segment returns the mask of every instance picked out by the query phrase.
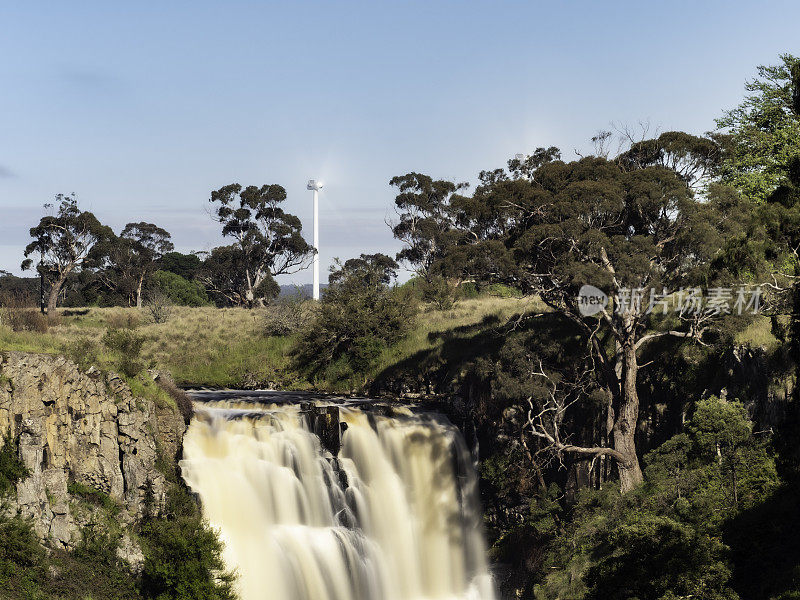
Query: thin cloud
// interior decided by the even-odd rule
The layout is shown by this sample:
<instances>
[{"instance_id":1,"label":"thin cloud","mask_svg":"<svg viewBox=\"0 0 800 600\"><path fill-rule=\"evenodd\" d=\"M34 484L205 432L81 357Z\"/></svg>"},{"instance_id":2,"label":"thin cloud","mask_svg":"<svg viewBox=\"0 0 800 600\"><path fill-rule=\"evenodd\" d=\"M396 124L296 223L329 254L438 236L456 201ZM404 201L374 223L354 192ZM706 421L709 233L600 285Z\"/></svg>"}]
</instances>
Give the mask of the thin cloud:
<instances>
[{"instance_id":1,"label":"thin cloud","mask_svg":"<svg viewBox=\"0 0 800 600\"><path fill-rule=\"evenodd\" d=\"M12 178L16 177L16 173L15 173L10 169L2 165L0 165L0 178Z\"/></svg>"},{"instance_id":2,"label":"thin cloud","mask_svg":"<svg viewBox=\"0 0 800 600\"><path fill-rule=\"evenodd\" d=\"M119 82L118 78L102 70L88 67L66 66L62 66L59 70L63 80L76 86L76 87L95 90L104 89L108 90L117 86Z\"/></svg>"}]
</instances>

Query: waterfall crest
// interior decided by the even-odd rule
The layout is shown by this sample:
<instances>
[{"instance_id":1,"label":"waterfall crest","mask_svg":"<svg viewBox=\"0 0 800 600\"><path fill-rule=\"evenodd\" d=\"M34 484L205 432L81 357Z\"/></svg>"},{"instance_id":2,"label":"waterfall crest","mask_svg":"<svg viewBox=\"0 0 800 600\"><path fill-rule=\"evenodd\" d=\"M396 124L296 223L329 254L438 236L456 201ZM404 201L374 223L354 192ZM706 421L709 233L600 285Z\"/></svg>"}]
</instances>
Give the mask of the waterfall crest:
<instances>
[{"instance_id":1,"label":"waterfall crest","mask_svg":"<svg viewBox=\"0 0 800 600\"><path fill-rule=\"evenodd\" d=\"M476 479L468 452L458 431L451 424L409 413L390 417L353 407L339 406L341 442L336 455L324 448L307 415L298 404L245 405L232 401L198 404L197 413L184 438L184 459L181 464L184 480L201 499L204 514L223 540L225 563L237 572L241 600L491 600L495 597L486 559L478 505Z\"/></svg>"}]
</instances>

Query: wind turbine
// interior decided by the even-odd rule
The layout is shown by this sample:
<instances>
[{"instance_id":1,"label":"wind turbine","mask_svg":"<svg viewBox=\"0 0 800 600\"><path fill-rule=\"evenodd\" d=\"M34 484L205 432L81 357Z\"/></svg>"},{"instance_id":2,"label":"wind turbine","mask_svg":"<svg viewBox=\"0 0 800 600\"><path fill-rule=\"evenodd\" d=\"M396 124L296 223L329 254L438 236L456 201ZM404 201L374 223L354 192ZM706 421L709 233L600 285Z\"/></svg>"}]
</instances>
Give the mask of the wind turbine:
<instances>
[{"instance_id":1,"label":"wind turbine","mask_svg":"<svg viewBox=\"0 0 800 600\"><path fill-rule=\"evenodd\" d=\"M319 227L318 200L319 191L323 188L323 183L312 179L308 181L307 189L313 191L313 245L315 252L313 259L313 299L318 301L320 297L319 280Z\"/></svg>"}]
</instances>

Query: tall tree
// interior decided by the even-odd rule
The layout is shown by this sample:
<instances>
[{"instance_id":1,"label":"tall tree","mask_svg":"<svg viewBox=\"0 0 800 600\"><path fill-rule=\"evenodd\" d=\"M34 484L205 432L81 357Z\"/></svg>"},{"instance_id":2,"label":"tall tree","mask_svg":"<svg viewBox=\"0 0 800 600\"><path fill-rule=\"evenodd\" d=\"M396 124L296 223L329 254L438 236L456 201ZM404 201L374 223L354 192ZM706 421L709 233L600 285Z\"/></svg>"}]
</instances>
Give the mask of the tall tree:
<instances>
[{"instance_id":1,"label":"tall tree","mask_svg":"<svg viewBox=\"0 0 800 600\"><path fill-rule=\"evenodd\" d=\"M702 340L719 312L715 308L699 307L663 292L711 284L712 262L721 256L727 238L741 234L750 209L730 188L711 185L702 201L696 198L685 175L662 164L662 159L648 160L641 166L622 156L614 161L592 156L570 163L547 161L521 179L497 177L480 191L479 207L493 206L493 217L469 218L469 211L461 221L481 225L469 247L476 260L464 264L475 277L499 280L537 294L551 309L576 323L582 331L591 356L587 362L607 394L608 445L584 446L572 444L559 429L573 400L582 397L578 388L568 385L544 365L533 360L531 371L542 378L545 391L531 411L529 431L553 452L609 457L617 463L622 491L633 489L642 479L636 444L639 410L638 377L640 355L650 341L666 336ZM594 316L585 316L578 301L580 287L588 283L604 291L610 299L609 305ZM693 148L706 146L708 142L686 136L686 150L670 149L674 153L691 153ZM673 314L671 307L678 302L684 310Z\"/></svg>"},{"instance_id":2,"label":"tall tree","mask_svg":"<svg viewBox=\"0 0 800 600\"><path fill-rule=\"evenodd\" d=\"M58 194L55 198L57 206L56 212L41 219L39 225L30 229L30 236L34 239L25 247L22 269L26 270L34 267L34 260L29 256L39 254L40 258L37 268L48 278L51 283L47 306L50 313L55 311L59 295L66 279L82 267L85 261L92 259L94 250L103 246L97 243L114 237L110 228L101 224L91 212L80 210L75 194L66 195Z\"/></svg>"},{"instance_id":3,"label":"tall tree","mask_svg":"<svg viewBox=\"0 0 800 600\"><path fill-rule=\"evenodd\" d=\"M170 233L152 223L140 222L138 223L128 223L122 231L118 239L119 247L118 259L120 268L132 282L135 293L135 302L138 309L142 307L142 291L147 276L157 270L157 262L165 253L170 252L174 249Z\"/></svg>"},{"instance_id":4,"label":"tall tree","mask_svg":"<svg viewBox=\"0 0 800 600\"><path fill-rule=\"evenodd\" d=\"M299 218L284 211L281 206L286 199L286 190L278 184L242 187L238 184L231 184L212 192L210 201L214 206L214 215L222 225L223 236L233 237L240 254L235 262L240 267L245 289L245 304L251 307L258 303L256 291L269 278L293 272L307 267L314 250L301 235L302 226Z\"/></svg>"},{"instance_id":5,"label":"tall tree","mask_svg":"<svg viewBox=\"0 0 800 600\"><path fill-rule=\"evenodd\" d=\"M777 264L792 265L794 278L791 301L791 322L789 334L790 353L795 362L796 374L793 400L789 408L786 422L779 428L777 444L781 452L781 464L786 475L792 478L800 478L800 445L797 440L800 432L800 371L800 151L789 162L788 176L769 198L763 209L770 239L774 245L772 256ZM793 108L800 118L800 61L793 67Z\"/></svg>"},{"instance_id":6,"label":"tall tree","mask_svg":"<svg viewBox=\"0 0 800 600\"><path fill-rule=\"evenodd\" d=\"M740 190L747 196L762 202L785 180L790 159L800 152L800 114L793 109L799 101L792 85L792 76L800 70L800 59L790 54L781 54L779 64L771 66L759 66L757 77L747 82L745 88L748 94L740 105L728 111L716 122L726 150L721 169L723 180Z\"/></svg>"},{"instance_id":7,"label":"tall tree","mask_svg":"<svg viewBox=\"0 0 800 600\"><path fill-rule=\"evenodd\" d=\"M159 262L160 270L168 271L180 276L187 280L195 279L202 262L200 258L196 253L184 254L177 252L167 252L161 258Z\"/></svg>"},{"instance_id":8,"label":"tall tree","mask_svg":"<svg viewBox=\"0 0 800 600\"><path fill-rule=\"evenodd\" d=\"M448 248L456 243L464 232L456 227L454 207L452 203L459 192L467 187L466 183L454 183L444 180L435 180L429 176L413 172L408 174L391 178L390 184L398 189L395 204L399 220L391 225L394 236L404 244L404 248L397 254L397 260L407 263L417 275L427 280L433 275L431 267L444 256Z\"/></svg>"}]
</instances>

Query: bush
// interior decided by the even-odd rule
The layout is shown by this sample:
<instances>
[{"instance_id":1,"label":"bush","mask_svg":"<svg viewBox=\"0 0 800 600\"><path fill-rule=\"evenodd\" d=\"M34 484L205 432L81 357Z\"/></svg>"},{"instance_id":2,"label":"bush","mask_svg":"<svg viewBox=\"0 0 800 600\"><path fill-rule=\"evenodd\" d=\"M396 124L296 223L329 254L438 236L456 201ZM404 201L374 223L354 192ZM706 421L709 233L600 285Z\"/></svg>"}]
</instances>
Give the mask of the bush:
<instances>
[{"instance_id":1,"label":"bush","mask_svg":"<svg viewBox=\"0 0 800 600\"><path fill-rule=\"evenodd\" d=\"M490 284L486 289L486 291L489 295L504 298L519 298L523 296L519 289L499 283Z\"/></svg>"},{"instance_id":2,"label":"bush","mask_svg":"<svg viewBox=\"0 0 800 600\"><path fill-rule=\"evenodd\" d=\"M158 324L165 323L169 320L172 312L172 304L168 296L158 289L148 292L145 305L152 318L154 323Z\"/></svg>"},{"instance_id":3,"label":"bush","mask_svg":"<svg viewBox=\"0 0 800 600\"><path fill-rule=\"evenodd\" d=\"M34 299L31 295L21 291L5 291L0 298L0 323L9 327L15 332L28 331L43 333L47 332L49 324L48 317L39 310Z\"/></svg>"},{"instance_id":4,"label":"bush","mask_svg":"<svg viewBox=\"0 0 800 600\"><path fill-rule=\"evenodd\" d=\"M458 292L458 287L443 277L434 277L429 280L421 280L419 284L421 291L423 300L433 305L439 310L448 310L452 308L457 300Z\"/></svg>"},{"instance_id":5,"label":"bush","mask_svg":"<svg viewBox=\"0 0 800 600\"><path fill-rule=\"evenodd\" d=\"M141 351L146 338L126 329L109 329L102 338L102 343L110 350L118 354L117 366L123 374L129 377L134 377L145 369L145 365L140 359Z\"/></svg>"},{"instance_id":6,"label":"bush","mask_svg":"<svg viewBox=\"0 0 800 600\"><path fill-rule=\"evenodd\" d=\"M168 376L160 375L155 379L155 383L172 398L179 411L184 418L184 422L188 425L194 414L194 409L191 397L183 390L176 386L173 380Z\"/></svg>"},{"instance_id":7,"label":"bush","mask_svg":"<svg viewBox=\"0 0 800 600\"><path fill-rule=\"evenodd\" d=\"M3 591L2 597L21 597L36 597L32 592L39 589L40 583L46 579L46 559L44 550L39 543L30 523L18 516L8 517L0 510L0 587Z\"/></svg>"},{"instance_id":8,"label":"bush","mask_svg":"<svg viewBox=\"0 0 800 600\"><path fill-rule=\"evenodd\" d=\"M169 302L175 305L196 307L210 305L211 303L204 287L196 281L189 280L176 273L165 270L160 270L152 274L148 285L149 291L153 292L159 290L168 298ZM197 260L199 266L199 258L191 257Z\"/></svg>"},{"instance_id":9,"label":"bush","mask_svg":"<svg viewBox=\"0 0 800 600\"><path fill-rule=\"evenodd\" d=\"M300 341L297 354L300 364L314 375L342 360L348 364L352 373L364 375L374 366L383 350L403 338L413 325L417 310L417 303L410 288L393 288L389 285L395 276L396 263L387 255L363 255L358 259L352 259L332 270L328 286L320 304L318 316ZM346 377L345 373L339 372L338 378Z\"/></svg>"},{"instance_id":10,"label":"bush","mask_svg":"<svg viewBox=\"0 0 800 600\"><path fill-rule=\"evenodd\" d=\"M126 309L119 312L113 312L107 315L105 319L107 326L111 329L137 329L141 323L140 315L133 309Z\"/></svg>"},{"instance_id":11,"label":"bush","mask_svg":"<svg viewBox=\"0 0 800 600\"><path fill-rule=\"evenodd\" d=\"M479 297L479 292L478 288L475 283L470 281L463 283L459 286L459 294L461 298L466 299L473 299Z\"/></svg>"},{"instance_id":12,"label":"bush","mask_svg":"<svg viewBox=\"0 0 800 600\"><path fill-rule=\"evenodd\" d=\"M119 513L120 507L109 495L91 486L74 481L70 481L67 488L69 494L76 496L93 505L103 508L108 514L115 515Z\"/></svg>"},{"instance_id":13,"label":"bush","mask_svg":"<svg viewBox=\"0 0 800 600\"><path fill-rule=\"evenodd\" d=\"M222 544L214 532L205 525L191 493L182 484L174 484L170 490L164 512L157 517L146 519L141 527L140 535L145 556L145 562L142 575L142 592L145 597L161 600L234 600L233 583L235 576L227 571L221 557Z\"/></svg>"},{"instance_id":14,"label":"bush","mask_svg":"<svg viewBox=\"0 0 800 600\"><path fill-rule=\"evenodd\" d=\"M86 370L99 362L99 349L97 344L93 339L82 337L66 342L62 347L63 354L82 369Z\"/></svg>"},{"instance_id":15,"label":"bush","mask_svg":"<svg viewBox=\"0 0 800 600\"><path fill-rule=\"evenodd\" d=\"M268 307L264 325L264 333L268 336L288 336L304 330L313 320L316 314L315 303L309 301L299 291L292 295L280 298L273 304Z\"/></svg>"},{"instance_id":16,"label":"bush","mask_svg":"<svg viewBox=\"0 0 800 600\"><path fill-rule=\"evenodd\" d=\"M13 438L10 429L3 438L2 445L0 449L0 497L10 494L15 492L17 482L28 476L28 471L19 458L17 440Z\"/></svg>"}]
</instances>

